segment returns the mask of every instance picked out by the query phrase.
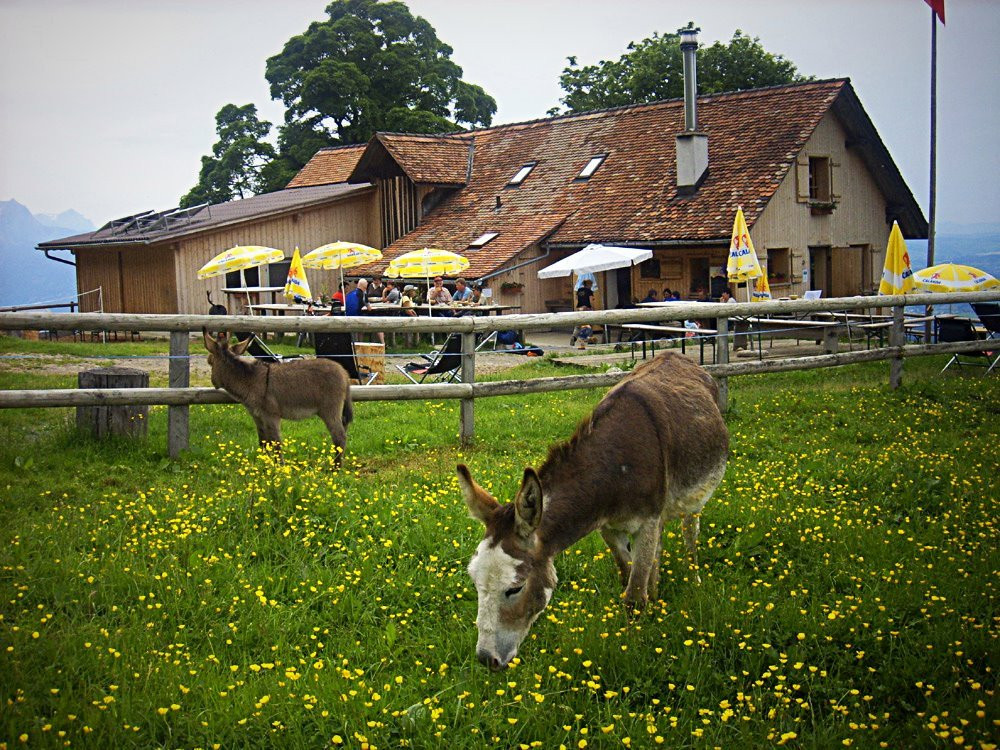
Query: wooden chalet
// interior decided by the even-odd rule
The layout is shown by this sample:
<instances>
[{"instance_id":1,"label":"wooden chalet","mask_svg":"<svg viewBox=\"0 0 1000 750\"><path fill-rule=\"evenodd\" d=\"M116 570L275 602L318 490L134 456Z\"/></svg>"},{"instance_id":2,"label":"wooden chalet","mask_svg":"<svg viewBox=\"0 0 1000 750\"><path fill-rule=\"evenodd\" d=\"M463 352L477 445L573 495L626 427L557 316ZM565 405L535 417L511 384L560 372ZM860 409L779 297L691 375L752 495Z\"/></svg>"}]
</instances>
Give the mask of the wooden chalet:
<instances>
[{"instance_id":1,"label":"wooden chalet","mask_svg":"<svg viewBox=\"0 0 1000 750\"><path fill-rule=\"evenodd\" d=\"M321 149L283 191L203 209L169 227L169 213L140 227L107 225L94 233L41 244L40 249L70 249L77 257L79 290L105 285L105 309L151 312L198 312L204 310L204 291L222 286L195 279L198 266L233 244L265 244L291 252L336 240L358 241L383 248L385 259L353 274L382 273L389 259L428 245L462 253L472 262L465 277L484 280L501 302L520 305L523 312L568 309L572 298L571 279L538 280L537 271L592 242L652 248L655 257L635 268L601 274L597 305L610 308L669 286L691 300L710 288L713 272L725 264L735 210L742 205L759 258L775 298L821 288L825 297L869 293L876 290L892 220L898 220L905 238L926 238L927 222L847 78L697 97L697 128L689 127L684 100L672 100L443 135L376 134L365 146ZM332 280L308 275L314 291L332 290ZM282 285L284 269L271 269L269 282Z\"/></svg>"}]
</instances>

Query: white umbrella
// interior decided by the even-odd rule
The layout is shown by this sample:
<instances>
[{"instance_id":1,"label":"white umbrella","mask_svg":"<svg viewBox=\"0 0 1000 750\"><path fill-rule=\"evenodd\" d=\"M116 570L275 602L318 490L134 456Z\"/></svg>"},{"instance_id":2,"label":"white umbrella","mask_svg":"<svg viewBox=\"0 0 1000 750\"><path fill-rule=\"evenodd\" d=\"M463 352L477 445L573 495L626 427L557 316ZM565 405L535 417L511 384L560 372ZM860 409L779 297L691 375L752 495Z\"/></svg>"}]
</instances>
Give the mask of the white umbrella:
<instances>
[{"instance_id":1,"label":"white umbrella","mask_svg":"<svg viewBox=\"0 0 1000 750\"><path fill-rule=\"evenodd\" d=\"M578 274L593 273L627 267L638 264L653 257L652 251L648 249L590 244L581 250L537 272L539 279L569 276L574 273Z\"/></svg>"}]
</instances>

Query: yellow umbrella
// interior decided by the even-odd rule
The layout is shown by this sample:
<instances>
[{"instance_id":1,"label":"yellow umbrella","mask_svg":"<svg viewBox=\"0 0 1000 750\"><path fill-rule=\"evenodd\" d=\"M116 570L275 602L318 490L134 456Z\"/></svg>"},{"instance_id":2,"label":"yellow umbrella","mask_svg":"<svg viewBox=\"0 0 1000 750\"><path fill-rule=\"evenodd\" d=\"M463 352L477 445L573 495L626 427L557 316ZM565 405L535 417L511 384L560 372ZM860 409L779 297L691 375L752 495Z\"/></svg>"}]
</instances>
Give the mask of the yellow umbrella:
<instances>
[{"instance_id":1,"label":"yellow umbrella","mask_svg":"<svg viewBox=\"0 0 1000 750\"><path fill-rule=\"evenodd\" d=\"M259 246L236 246L216 256L198 270L197 279L205 279L235 271L240 271L253 267L281 261L284 257L283 251L277 249Z\"/></svg>"},{"instance_id":2,"label":"yellow umbrella","mask_svg":"<svg viewBox=\"0 0 1000 750\"><path fill-rule=\"evenodd\" d=\"M326 270L339 269L341 286L343 286L343 270L379 260L382 256L382 252L375 248L359 243L336 241L321 246L307 253L302 260L304 267Z\"/></svg>"},{"instance_id":3,"label":"yellow umbrella","mask_svg":"<svg viewBox=\"0 0 1000 750\"><path fill-rule=\"evenodd\" d=\"M913 273L914 287L916 291L931 292L968 292L985 291L1000 288L1000 282L990 274L975 267L951 263L943 263L917 271Z\"/></svg>"},{"instance_id":4,"label":"yellow umbrella","mask_svg":"<svg viewBox=\"0 0 1000 750\"><path fill-rule=\"evenodd\" d=\"M298 247L296 247L293 254L284 290L284 297L292 299L299 297L308 300L312 300L312 295L304 270Z\"/></svg>"},{"instance_id":5,"label":"yellow umbrella","mask_svg":"<svg viewBox=\"0 0 1000 750\"><path fill-rule=\"evenodd\" d=\"M887 247L885 261L878 293L883 295L904 294L914 292L914 280L907 249L897 222L894 220Z\"/></svg>"},{"instance_id":6,"label":"yellow umbrella","mask_svg":"<svg viewBox=\"0 0 1000 750\"><path fill-rule=\"evenodd\" d=\"M741 206L739 206L734 222L727 266L727 275L730 282L735 283L744 282L759 278L763 275L757 258ZM750 292L748 287L748 302L750 297Z\"/></svg>"},{"instance_id":7,"label":"yellow umbrella","mask_svg":"<svg viewBox=\"0 0 1000 750\"><path fill-rule=\"evenodd\" d=\"M772 297L766 273L762 273L760 277L757 278L751 297L751 302L760 302L770 300L773 298Z\"/></svg>"},{"instance_id":8,"label":"yellow umbrella","mask_svg":"<svg viewBox=\"0 0 1000 750\"><path fill-rule=\"evenodd\" d=\"M458 254L445 250L434 248L424 248L403 254L390 261L385 274L391 278L426 278L429 287L429 278L433 275L453 275L461 272L468 268L470 264L468 259Z\"/></svg>"}]
</instances>

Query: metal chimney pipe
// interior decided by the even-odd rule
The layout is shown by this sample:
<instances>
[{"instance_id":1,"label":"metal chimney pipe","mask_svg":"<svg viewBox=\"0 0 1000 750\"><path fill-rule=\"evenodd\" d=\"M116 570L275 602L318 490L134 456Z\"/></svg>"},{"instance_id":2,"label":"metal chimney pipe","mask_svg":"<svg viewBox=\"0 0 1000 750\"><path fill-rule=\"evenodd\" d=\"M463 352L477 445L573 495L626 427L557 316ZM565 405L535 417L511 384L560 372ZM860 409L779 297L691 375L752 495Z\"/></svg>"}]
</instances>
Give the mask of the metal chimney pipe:
<instances>
[{"instance_id":1,"label":"metal chimney pipe","mask_svg":"<svg viewBox=\"0 0 1000 750\"><path fill-rule=\"evenodd\" d=\"M696 28L690 25L677 31L680 38L680 46L683 56L684 93L685 113L685 128L687 132L693 132L697 130L697 110L696 106L697 90L697 76L696 53L698 45L697 35L701 28Z\"/></svg>"}]
</instances>

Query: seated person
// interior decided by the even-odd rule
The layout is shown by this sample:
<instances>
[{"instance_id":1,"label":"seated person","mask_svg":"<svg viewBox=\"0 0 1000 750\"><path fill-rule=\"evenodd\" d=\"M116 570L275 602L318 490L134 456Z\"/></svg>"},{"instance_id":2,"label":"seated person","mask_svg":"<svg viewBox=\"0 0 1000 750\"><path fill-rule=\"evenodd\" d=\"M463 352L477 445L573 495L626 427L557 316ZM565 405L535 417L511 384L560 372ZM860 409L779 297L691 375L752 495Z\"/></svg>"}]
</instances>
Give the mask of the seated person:
<instances>
[{"instance_id":1,"label":"seated person","mask_svg":"<svg viewBox=\"0 0 1000 750\"><path fill-rule=\"evenodd\" d=\"M383 302L395 304L400 302L401 295L399 291L396 287L394 281L390 279L386 281L381 298L382 303Z\"/></svg>"},{"instance_id":2,"label":"seated person","mask_svg":"<svg viewBox=\"0 0 1000 750\"><path fill-rule=\"evenodd\" d=\"M331 300L332 305L336 305L341 307L345 304L346 294L345 288L346 286L345 282L340 282L338 285L338 290L332 295Z\"/></svg>"},{"instance_id":3,"label":"seated person","mask_svg":"<svg viewBox=\"0 0 1000 750\"><path fill-rule=\"evenodd\" d=\"M472 285L472 291L471 304L478 305L483 303L482 294L482 285L477 283Z\"/></svg>"},{"instance_id":4,"label":"seated person","mask_svg":"<svg viewBox=\"0 0 1000 750\"><path fill-rule=\"evenodd\" d=\"M417 314L413 307L419 300L419 296L417 288L412 285L406 285L400 297L400 303L402 311L407 315L415 317Z\"/></svg>"},{"instance_id":5,"label":"seated person","mask_svg":"<svg viewBox=\"0 0 1000 750\"><path fill-rule=\"evenodd\" d=\"M459 277L456 281L455 291L452 295L452 301L457 302L468 302L472 300L473 296L473 291L468 286L466 281L463 277Z\"/></svg>"},{"instance_id":6,"label":"seated person","mask_svg":"<svg viewBox=\"0 0 1000 750\"><path fill-rule=\"evenodd\" d=\"M650 289L645 298L640 301L643 303L658 302L657 289Z\"/></svg>"},{"instance_id":7,"label":"seated person","mask_svg":"<svg viewBox=\"0 0 1000 750\"><path fill-rule=\"evenodd\" d=\"M451 303L453 298L450 292L443 284L443 278L439 276L434 278L433 285L428 294L428 302L432 305L446 305Z\"/></svg>"}]
</instances>

